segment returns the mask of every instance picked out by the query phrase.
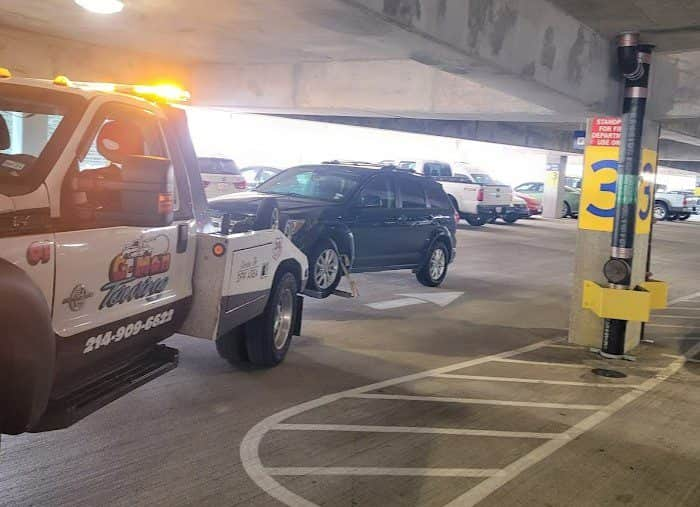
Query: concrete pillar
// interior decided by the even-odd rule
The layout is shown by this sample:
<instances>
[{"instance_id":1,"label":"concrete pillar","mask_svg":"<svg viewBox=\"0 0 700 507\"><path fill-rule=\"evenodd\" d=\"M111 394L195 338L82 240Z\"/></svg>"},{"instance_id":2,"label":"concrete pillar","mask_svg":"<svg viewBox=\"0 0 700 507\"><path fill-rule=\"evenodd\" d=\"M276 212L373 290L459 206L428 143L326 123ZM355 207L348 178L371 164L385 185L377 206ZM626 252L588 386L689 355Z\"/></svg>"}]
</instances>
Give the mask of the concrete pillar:
<instances>
[{"instance_id":1,"label":"concrete pillar","mask_svg":"<svg viewBox=\"0 0 700 507\"><path fill-rule=\"evenodd\" d=\"M593 171L589 149L591 145L591 121L589 119L586 140L581 205L579 215L579 225L574 263L574 277L572 303L570 311L569 342L581 345L599 348L602 344L603 320L589 310L582 307L583 280L591 280L603 286L608 284L603 272L603 266L610 256L613 218L605 212L614 204L614 187L609 187L609 182L616 180L616 170L608 168ZM645 281L651 219L653 215L653 198L646 195L644 189L648 188L653 192L657 167L659 124L647 121L644 128L643 143L642 170L649 163L652 171L640 176L640 191L638 197L637 224L634 245L632 287ZM639 343L641 335L641 323L631 321L626 328L625 352L635 348ZM602 158L615 161L619 160L619 146L605 146ZM640 221L640 216L648 218Z\"/></svg>"},{"instance_id":2,"label":"concrete pillar","mask_svg":"<svg viewBox=\"0 0 700 507\"><path fill-rule=\"evenodd\" d=\"M546 218L561 218L564 200L564 189L566 173L567 157L556 153L548 153L543 199L543 216Z\"/></svg>"}]
</instances>

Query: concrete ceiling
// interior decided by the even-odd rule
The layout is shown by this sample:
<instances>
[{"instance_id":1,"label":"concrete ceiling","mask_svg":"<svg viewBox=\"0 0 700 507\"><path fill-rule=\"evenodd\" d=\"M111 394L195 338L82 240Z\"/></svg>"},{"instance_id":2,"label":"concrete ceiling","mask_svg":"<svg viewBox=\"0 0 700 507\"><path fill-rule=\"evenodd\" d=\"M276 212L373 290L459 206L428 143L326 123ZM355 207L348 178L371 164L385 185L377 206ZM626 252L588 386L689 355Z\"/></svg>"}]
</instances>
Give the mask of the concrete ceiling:
<instances>
[{"instance_id":1,"label":"concrete ceiling","mask_svg":"<svg viewBox=\"0 0 700 507\"><path fill-rule=\"evenodd\" d=\"M124 11L114 16L95 15L83 10L71 0L1 0L0 5L0 25L85 42L153 54L190 63L279 63L314 61L404 58L410 53L410 49L395 43L391 35L402 30L364 11L334 0L127 0Z\"/></svg>"},{"instance_id":2,"label":"concrete ceiling","mask_svg":"<svg viewBox=\"0 0 700 507\"><path fill-rule=\"evenodd\" d=\"M624 31L639 31L643 34L645 42L656 44L658 51L673 52L700 49L700 1L696 0L549 0L553 3L599 33L611 38Z\"/></svg>"}]
</instances>

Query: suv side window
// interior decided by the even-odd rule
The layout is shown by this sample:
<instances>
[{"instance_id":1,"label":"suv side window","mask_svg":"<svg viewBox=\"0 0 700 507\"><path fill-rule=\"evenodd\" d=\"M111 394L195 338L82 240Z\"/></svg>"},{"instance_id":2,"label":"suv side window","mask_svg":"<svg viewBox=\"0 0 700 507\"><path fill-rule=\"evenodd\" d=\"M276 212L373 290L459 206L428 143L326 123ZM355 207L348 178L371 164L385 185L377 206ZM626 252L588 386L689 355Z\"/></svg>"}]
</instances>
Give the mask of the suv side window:
<instances>
[{"instance_id":1,"label":"suv side window","mask_svg":"<svg viewBox=\"0 0 700 507\"><path fill-rule=\"evenodd\" d=\"M397 182L401 196L402 208L410 208L417 209L426 208L427 206L425 193L423 185L418 179L403 177L405 178L397 178Z\"/></svg>"},{"instance_id":2,"label":"suv side window","mask_svg":"<svg viewBox=\"0 0 700 507\"><path fill-rule=\"evenodd\" d=\"M426 192L428 200L429 206L431 208L448 210L452 208L452 204L449 199L449 198L440 185L428 185L426 188Z\"/></svg>"},{"instance_id":3,"label":"suv side window","mask_svg":"<svg viewBox=\"0 0 700 507\"><path fill-rule=\"evenodd\" d=\"M369 207L371 202L380 202L379 208L384 209L394 208L396 205L396 198L389 178L383 174L372 178L360 192L359 203L360 207Z\"/></svg>"}]
</instances>

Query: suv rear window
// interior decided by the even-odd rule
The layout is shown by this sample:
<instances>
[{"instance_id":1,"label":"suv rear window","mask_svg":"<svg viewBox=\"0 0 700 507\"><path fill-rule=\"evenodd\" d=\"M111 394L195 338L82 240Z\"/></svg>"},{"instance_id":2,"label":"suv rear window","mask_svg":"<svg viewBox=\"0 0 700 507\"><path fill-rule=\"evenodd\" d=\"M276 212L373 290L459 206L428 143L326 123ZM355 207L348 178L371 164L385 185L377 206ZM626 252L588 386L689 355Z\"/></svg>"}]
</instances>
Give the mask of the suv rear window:
<instances>
[{"instance_id":1,"label":"suv rear window","mask_svg":"<svg viewBox=\"0 0 700 507\"><path fill-rule=\"evenodd\" d=\"M210 174L233 175L239 175L240 173L238 168L234 161L229 159L207 158L200 158L199 161L200 172Z\"/></svg>"},{"instance_id":2,"label":"suv rear window","mask_svg":"<svg viewBox=\"0 0 700 507\"><path fill-rule=\"evenodd\" d=\"M417 179L401 177L403 178L398 178L397 182L400 190L402 203L402 208L427 208L423 183Z\"/></svg>"},{"instance_id":3,"label":"suv rear window","mask_svg":"<svg viewBox=\"0 0 700 507\"><path fill-rule=\"evenodd\" d=\"M430 185L426 187L426 192L430 208L444 209L448 210L452 208L452 204L449 199L449 198L440 185Z\"/></svg>"},{"instance_id":4,"label":"suv rear window","mask_svg":"<svg viewBox=\"0 0 700 507\"><path fill-rule=\"evenodd\" d=\"M423 172L426 176L435 177L448 177L452 176L452 173L450 165L444 163L434 162L425 162L424 165Z\"/></svg>"}]
</instances>

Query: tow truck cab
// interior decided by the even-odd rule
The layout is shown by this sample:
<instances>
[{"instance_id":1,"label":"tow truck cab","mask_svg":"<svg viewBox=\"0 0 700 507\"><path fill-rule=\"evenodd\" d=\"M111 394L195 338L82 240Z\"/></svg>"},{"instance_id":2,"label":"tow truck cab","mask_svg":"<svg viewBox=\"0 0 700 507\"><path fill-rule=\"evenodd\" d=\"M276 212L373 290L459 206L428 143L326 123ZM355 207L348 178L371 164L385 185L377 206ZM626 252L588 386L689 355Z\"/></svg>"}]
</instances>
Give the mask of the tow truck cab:
<instances>
[{"instance_id":1,"label":"tow truck cab","mask_svg":"<svg viewBox=\"0 0 700 507\"><path fill-rule=\"evenodd\" d=\"M184 111L161 100L182 92L174 88L122 87L105 83L75 84L62 77L52 81L13 78L0 68L0 299L0 319L5 325L0 333L0 434L50 430L68 426L89 413L176 366L177 350L157 344L186 325L192 334L216 340L255 318L268 318L267 311L283 270L294 274L296 292L303 290L307 269L305 257L277 229L231 235L212 226ZM295 293L291 311L297 333L300 325L301 304ZM218 292L205 291L207 280L198 281L197 276L219 278ZM203 298L191 313L195 291ZM274 365L286 348L267 362Z\"/></svg>"}]
</instances>

